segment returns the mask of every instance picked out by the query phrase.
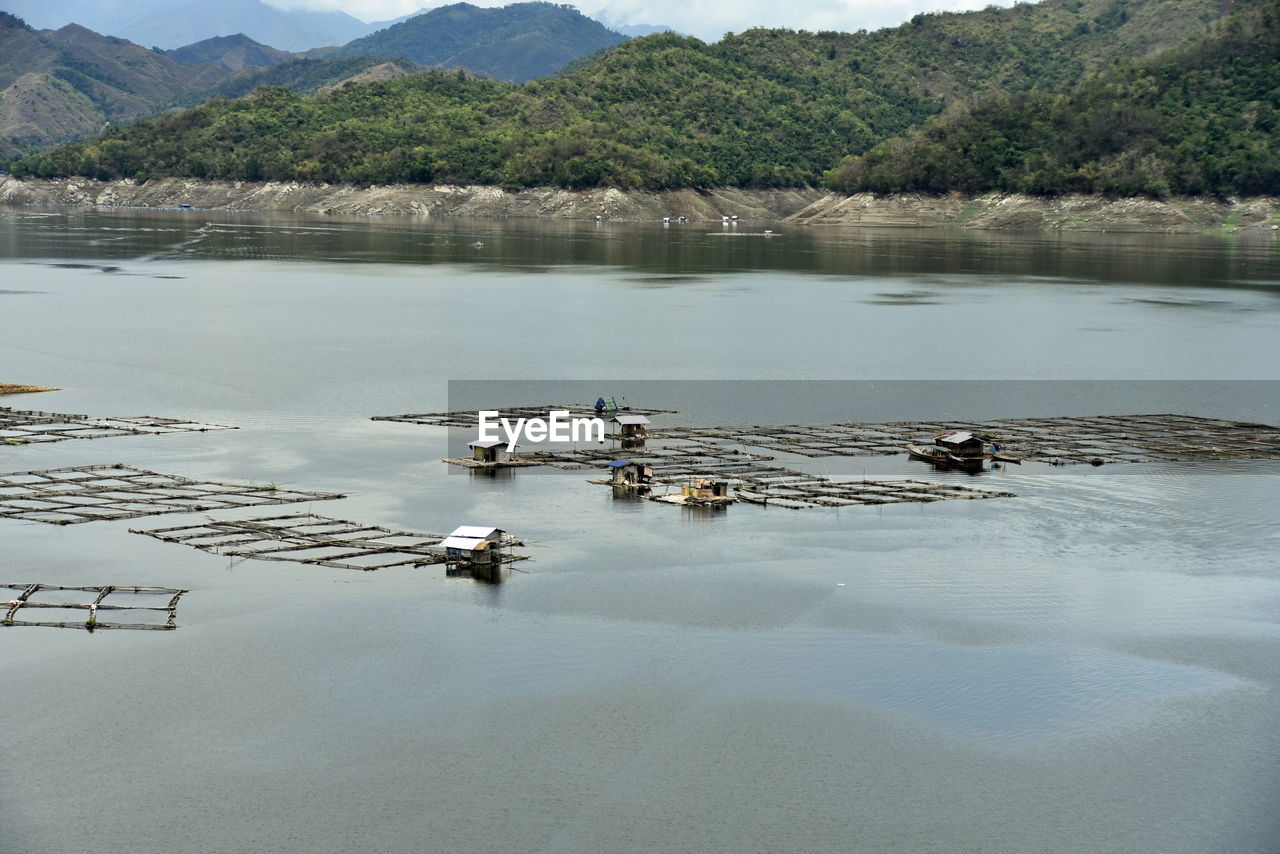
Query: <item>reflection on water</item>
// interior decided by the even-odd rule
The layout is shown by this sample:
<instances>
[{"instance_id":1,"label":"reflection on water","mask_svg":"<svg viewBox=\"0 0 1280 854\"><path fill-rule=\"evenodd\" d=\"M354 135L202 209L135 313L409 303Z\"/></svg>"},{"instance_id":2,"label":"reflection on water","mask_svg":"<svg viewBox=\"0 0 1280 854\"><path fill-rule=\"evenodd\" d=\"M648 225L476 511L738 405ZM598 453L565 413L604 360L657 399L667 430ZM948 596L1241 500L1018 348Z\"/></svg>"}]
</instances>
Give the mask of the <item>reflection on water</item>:
<instances>
[{"instance_id":1,"label":"reflection on water","mask_svg":"<svg viewBox=\"0 0 1280 854\"><path fill-rule=\"evenodd\" d=\"M347 493L298 510L422 532L493 523L528 541L535 559L512 566L502 585L484 585L431 566L368 573L226 558L129 534L127 522L57 527L0 520L0 581L187 587L174 634L1 629L8 755L0 780L5 852L63 852L113 840L133 851L743 851L1272 852L1277 835L1280 552L1277 463L1156 464L1049 472L1028 464L966 476L892 457L778 459L820 475L945 479L1015 491L1017 499L800 511L739 505L706 513L620 497L592 472L446 472L447 430L369 420L370 416L617 394L633 404L680 409L687 424L747 424L1176 411L1276 422L1280 264L1272 240L791 229L772 240L711 240L702 226L334 219L197 212L146 215L27 209L1 212L0 379L61 386L56 394L3 398L4 405L106 415L166 415L239 425L242 430L0 447L4 472L119 461L173 474ZM461 402L455 379L495 380L474 392L504 398Z\"/></svg>"},{"instance_id":2,"label":"reflection on water","mask_svg":"<svg viewBox=\"0 0 1280 854\"><path fill-rule=\"evenodd\" d=\"M981 284L981 276L1015 277L1032 284L1112 283L1259 290L1274 296L1278 276L1274 237L1238 238L1111 234L1033 233L945 230L780 227L774 240L716 240L707 236L719 226L693 224L675 229L644 225L526 220L419 219L398 217L344 218L209 211L147 213L62 210L36 213L0 210L0 242L9 258L292 260L426 264L459 263L522 273L597 265L629 268L647 275L620 279L641 286L698 284L706 273L798 271L836 276L911 276L913 281L951 289Z\"/></svg>"}]
</instances>

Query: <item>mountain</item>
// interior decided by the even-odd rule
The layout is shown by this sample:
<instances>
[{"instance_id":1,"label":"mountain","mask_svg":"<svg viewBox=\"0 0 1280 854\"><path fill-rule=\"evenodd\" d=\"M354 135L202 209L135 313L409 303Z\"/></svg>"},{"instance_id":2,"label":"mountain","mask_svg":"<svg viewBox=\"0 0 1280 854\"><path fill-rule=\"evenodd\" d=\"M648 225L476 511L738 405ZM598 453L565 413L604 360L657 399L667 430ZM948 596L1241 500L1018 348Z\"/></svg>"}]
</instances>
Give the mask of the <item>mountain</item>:
<instances>
[{"instance_id":1,"label":"mountain","mask_svg":"<svg viewBox=\"0 0 1280 854\"><path fill-rule=\"evenodd\" d=\"M673 28L665 25L633 24L624 23L625 16L614 14L606 9L596 13L596 19L610 29L630 38L636 38L666 32L678 32Z\"/></svg>"},{"instance_id":2,"label":"mountain","mask_svg":"<svg viewBox=\"0 0 1280 854\"><path fill-rule=\"evenodd\" d=\"M231 72L239 71L248 67L267 67L292 60L294 55L286 51L278 50L259 43L241 33L229 36L218 36L172 50L167 50L163 52L179 62L187 65L212 64Z\"/></svg>"},{"instance_id":3,"label":"mountain","mask_svg":"<svg viewBox=\"0 0 1280 854\"><path fill-rule=\"evenodd\" d=\"M424 7L408 14L391 19L371 22L367 25L370 33L386 29L390 27L408 20L413 17L429 12L431 10Z\"/></svg>"},{"instance_id":4,"label":"mountain","mask_svg":"<svg viewBox=\"0 0 1280 854\"><path fill-rule=\"evenodd\" d=\"M1222 12L1216 0L1050 0L967 13L918 16L903 26L872 33L806 33L787 30L752 30L711 45L666 33L628 41L576 62L561 73L519 86L439 71L338 89L309 99L281 89L261 90L244 100L211 102L193 111L110 131L95 140L26 159L14 166L15 173L52 177L77 173L108 177L134 174L369 183L416 182L635 187L782 186L813 185L846 155L857 155L983 93L1064 90L1091 74L1200 36Z\"/></svg>"},{"instance_id":5,"label":"mountain","mask_svg":"<svg viewBox=\"0 0 1280 854\"><path fill-rule=\"evenodd\" d=\"M7 156L52 142L81 138L98 132L106 125L154 113L187 91L212 86L226 74L213 66L189 66L121 39L103 36L73 24L56 31L36 31L9 14L0 13L0 154Z\"/></svg>"},{"instance_id":6,"label":"mountain","mask_svg":"<svg viewBox=\"0 0 1280 854\"><path fill-rule=\"evenodd\" d=\"M412 75L421 71L423 67L406 60L392 60L371 66L340 80L319 87L317 91L323 93L335 90L345 86L392 80Z\"/></svg>"},{"instance_id":7,"label":"mountain","mask_svg":"<svg viewBox=\"0 0 1280 854\"><path fill-rule=\"evenodd\" d=\"M466 3L458 3L411 16L400 23L342 46L335 54L346 56L366 54L406 58L427 66L462 67L501 79L521 82L554 73L573 60L624 41L625 37L584 16L571 6L540 2L523 2L495 8L482 8Z\"/></svg>"},{"instance_id":8,"label":"mountain","mask_svg":"<svg viewBox=\"0 0 1280 854\"><path fill-rule=\"evenodd\" d=\"M360 20L341 12L283 11L258 0L0 0L0 9L15 14L36 28L56 28L75 23L98 32L128 39L137 44L171 49L213 37L242 33L263 44L290 51L300 51L323 45L341 44L369 33L371 29Z\"/></svg>"},{"instance_id":9,"label":"mountain","mask_svg":"<svg viewBox=\"0 0 1280 854\"><path fill-rule=\"evenodd\" d=\"M1110 70L1057 95L1040 91L993 96L938 118L905 137L886 142L861 157L848 159L827 177L830 187L847 192L985 192L994 190L1051 195L1066 192L1098 193L1121 196L1216 195L1263 195L1280 193L1280 0L1256 0L1208 34L1148 60Z\"/></svg>"},{"instance_id":10,"label":"mountain","mask_svg":"<svg viewBox=\"0 0 1280 854\"><path fill-rule=\"evenodd\" d=\"M633 38L660 33L671 32L676 32L673 28L663 25L654 25L641 24L637 25L620 25L610 26L611 29L629 38Z\"/></svg>"},{"instance_id":11,"label":"mountain","mask_svg":"<svg viewBox=\"0 0 1280 854\"><path fill-rule=\"evenodd\" d=\"M260 87L285 87L301 95L310 95L351 82L371 82L390 79L421 71L421 66L406 60L389 61L381 57L363 55L354 57L311 58L301 57L266 68L247 68L226 77L210 89L193 92L182 99L180 103L185 106L193 106L213 98L238 98L246 96Z\"/></svg>"}]
</instances>

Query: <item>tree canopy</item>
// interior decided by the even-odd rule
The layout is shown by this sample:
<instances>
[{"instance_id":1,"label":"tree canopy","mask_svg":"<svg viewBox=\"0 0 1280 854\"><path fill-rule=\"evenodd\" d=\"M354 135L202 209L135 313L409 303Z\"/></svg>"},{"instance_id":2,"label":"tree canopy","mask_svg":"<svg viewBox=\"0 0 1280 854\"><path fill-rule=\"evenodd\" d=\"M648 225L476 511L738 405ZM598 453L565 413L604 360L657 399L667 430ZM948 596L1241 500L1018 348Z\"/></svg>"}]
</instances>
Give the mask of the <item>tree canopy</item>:
<instances>
[{"instance_id":1,"label":"tree canopy","mask_svg":"<svg viewBox=\"0 0 1280 854\"><path fill-rule=\"evenodd\" d=\"M906 136L882 143L862 156L849 158L826 176L828 186L846 192L982 192L996 190L1038 194L1077 192L1130 196L1267 194L1280 191L1280 1L1261 0L1218 25L1212 33L1152 59L1101 73L1063 92L995 93L931 121Z\"/></svg>"},{"instance_id":2,"label":"tree canopy","mask_svg":"<svg viewBox=\"0 0 1280 854\"><path fill-rule=\"evenodd\" d=\"M1203 36L1220 9L1214 0L1049 0L973 13L920 15L896 29L854 34L753 30L710 44L668 33L635 39L573 64L562 74L516 85L440 70L374 83L353 84L305 98L283 87L262 87L242 99L218 98L191 110L114 129L92 140L27 158L13 167L16 174L47 177L82 175L106 179L184 176L215 179L393 183L481 183L508 186L619 187L802 186L821 181L841 190L1019 189L1024 191L1203 192L1274 186L1274 173L1247 162L1275 126L1274 21L1252 7L1273 9L1279 0L1257 0L1231 23ZM1146 168L1152 157L1201 158L1208 146L1217 146L1206 169ZM1190 33L1208 39L1163 56L1159 49L1182 42ZM1154 140L1121 150L1120 141L1140 138ZM1121 58L1157 55L1117 69Z\"/></svg>"}]
</instances>

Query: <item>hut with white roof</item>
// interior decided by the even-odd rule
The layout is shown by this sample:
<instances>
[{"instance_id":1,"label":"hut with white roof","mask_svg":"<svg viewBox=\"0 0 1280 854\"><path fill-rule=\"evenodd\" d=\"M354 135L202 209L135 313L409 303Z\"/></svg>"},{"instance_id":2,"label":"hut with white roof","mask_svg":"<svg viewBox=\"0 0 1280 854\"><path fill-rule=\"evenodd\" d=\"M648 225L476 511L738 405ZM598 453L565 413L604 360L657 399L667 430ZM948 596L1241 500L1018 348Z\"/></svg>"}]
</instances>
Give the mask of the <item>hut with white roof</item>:
<instances>
[{"instance_id":1,"label":"hut with white roof","mask_svg":"<svg viewBox=\"0 0 1280 854\"><path fill-rule=\"evenodd\" d=\"M514 451L508 449L508 442L502 439L494 438L492 439L479 439L469 442L468 446L472 451L475 462L489 464L508 463L514 460Z\"/></svg>"},{"instance_id":2,"label":"hut with white roof","mask_svg":"<svg viewBox=\"0 0 1280 854\"><path fill-rule=\"evenodd\" d=\"M618 424L621 436L625 438L643 438L646 434L649 420L645 415L623 414L613 417L612 422Z\"/></svg>"},{"instance_id":3,"label":"hut with white roof","mask_svg":"<svg viewBox=\"0 0 1280 854\"><path fill-rule=\"evenodd\" d=\"M935 439L935 444L945 449L957 457L964 458L981 458L984 453L985 444L981 438L968 431L952 431L940 434Z\"/></svg>"},{"instance_id":4,"label":"hut with white roof","mask_svg":"<svg viewBox=\"0 0 1280 854\"><path fill-rule=\"evenodd\" d=\"M488 563L500 560L500 551L504 530L493 527L471 526L459 526L438 545L445 551L445 556L469 563Z\"/></svg>"}]
</instances>

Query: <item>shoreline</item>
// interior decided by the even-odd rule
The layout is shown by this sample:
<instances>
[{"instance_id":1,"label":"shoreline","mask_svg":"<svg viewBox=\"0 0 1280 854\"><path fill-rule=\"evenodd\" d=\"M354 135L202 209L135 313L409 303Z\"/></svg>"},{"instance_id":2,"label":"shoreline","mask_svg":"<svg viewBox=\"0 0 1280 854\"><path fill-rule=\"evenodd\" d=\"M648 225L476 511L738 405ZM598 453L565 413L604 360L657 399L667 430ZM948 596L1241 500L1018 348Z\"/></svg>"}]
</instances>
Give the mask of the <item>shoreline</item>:
<instances>
[{"instance_id":1,"label":"shoreline","mask_svg":"<svg viewBox=\"0 0 1280 854\"><path fill-rule=\"evenodd\" d=\"M0 206L50 205L119 208L181 209L182 204L200 210L269 212L273 211L336 215L436 217L527 218L591 220L598 216L608 221L639 222L684 216L693 221L720 221L722 216L738 216L744 220L776 222L804 209L825 195L824 191L808 189L746 190L730 188L701 191L689 189L662 191L599 189L575 191L553 188L536 188L508 191L496 186L388 185L360 188L348 185L313 185L296 182L217 182L188 179L154 179L140 185L128 180L107 182L81 178L46 180L23 179L0 177Z\"/></svg>"},{"instance_id":2,"label":"shoreline","mask_svg":"<svg viewBox=\"0 0 1280 854\"><path fill-rule=\"evenodd\" d=\"M312 185L295 182L221 182L168 178L138 184L127 180L106 182L82 178L43 180L0 177L0 205L15 207L38 205L173 210L185 205L198 210L280 211L334 215L574 219L639 222L686 216L691 221L718 221L726 215L749 221L828 226L923 228L950 227L984 230L1108 232L1166 234L1280 234L1280 196L1224 200L1202 197L1165 199L1115 198L1074 194L1048 198L995 192L976 196L955 193L944 196L858 194L847 196L813 188L774 189L648 190L528 188L511 192L495 186L391 185L360 188L347 185Z\"/></svg>"},{"instance_id":3,"label":"shoreline","mask_svg":"<svg viewBox=\"0 0 1280 854\"><path fill-rule=\"evenodd\" d=\"M0 395L33 393L54 391L61 390L56 388L16 384L0 383Z\"/></svg>"},{"instance_id":4,"label":"shoreline","mask_svg":"<svg viewBox=\"0 0 1280 854\"><path fill-rule=\"evenodd\" d=\"M1157 199L1141 198L1111 198L1096 195L1072 194L1050 197L995 192L977 195L954 193L943 196L904 194L881 196L865 193L848 196L832 193L787 219L790 223L819 225L901 227L950 226L981 230L1028 230L1046 232L1107 232L1161 234L1280 234L1280 197L1259 197L1223 200L1207 197Z\"/></svg>"}]
</instances>

